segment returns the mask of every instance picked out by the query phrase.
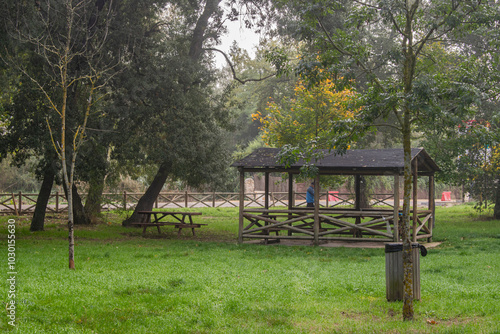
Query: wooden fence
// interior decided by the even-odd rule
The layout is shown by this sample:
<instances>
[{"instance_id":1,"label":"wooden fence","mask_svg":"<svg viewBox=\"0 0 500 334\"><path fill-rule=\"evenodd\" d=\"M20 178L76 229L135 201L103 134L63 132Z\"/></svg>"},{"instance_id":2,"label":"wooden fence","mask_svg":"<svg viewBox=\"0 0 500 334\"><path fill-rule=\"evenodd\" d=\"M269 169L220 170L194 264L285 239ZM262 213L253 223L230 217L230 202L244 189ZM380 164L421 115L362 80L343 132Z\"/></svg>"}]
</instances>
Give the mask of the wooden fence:
<instances>
[{"instance_id":1,"label":"wooden fence","mask_svg":"<svg viewBox=\"0 0 500 334\"><path fill-rule=\"evenodd\" d=\"M201 193L186 192L160 193L155 203L155 208L190 208L213 207L239 207L239 193L223 192ZM8 193L0 194L0 214L13 215L32 214L39 194L18 192L20 193ZM130 210L134 208L143 193L130 193L125 191L120 193L103 193L102 210ZM323 192L320 196L320 206L325 207L332 207L344 205L354 205L354 193ZM67 210L67 201L65 195L57 192L51 194L47 208L47 212L60 213ZM245 193L245 207L265 207L264 192ZM269 197L269 207L288 206L288 192L272 192ZM378 205L385 205L392 206L390 200L393 194L375 194L372 201ZM305 206L306 193L294 193L294 206Z\"/></svg>"}]
</instances>

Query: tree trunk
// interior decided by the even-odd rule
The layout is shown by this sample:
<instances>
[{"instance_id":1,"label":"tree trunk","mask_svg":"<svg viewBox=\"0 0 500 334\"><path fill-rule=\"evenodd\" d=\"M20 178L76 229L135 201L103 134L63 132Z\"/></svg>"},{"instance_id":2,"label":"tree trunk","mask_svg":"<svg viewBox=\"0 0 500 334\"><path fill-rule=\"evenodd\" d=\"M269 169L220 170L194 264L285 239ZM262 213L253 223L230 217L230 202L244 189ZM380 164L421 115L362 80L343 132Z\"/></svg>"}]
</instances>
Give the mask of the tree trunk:
<instances>
[{"instance_id":1,"label":"tree trunk","mask_svg":"<svg viewBox=\"0 0 500 334\"><path fill-rule=\"evenodd\" d=\"M411 154L411 142L409 134L407 135L403 135L404 139L403 145L404 147L404 184L403 219L401 229L401 236L403 244L403 250L402 254L403 258L403 270L404 274L403 281L404 288L403 299L403 320L413 320L414 315L413 298L413 268L412 247L412 243L410 231L410 208L412 185Z\"/></svg>"},{"instance_id":2,"label":"tree trunk","mask_svg":"<svg viewBox=\"0 0 500 334\"><path fill-rule=\"evenodd\" d=\"M87 219L92 223L96 223L101 212L102 198L104 187L105 173L96 173L96 175L92 175L89 181L89 189L84 208Z\"/></svg>"},{"instance_id":3,"label":"tree trunk","mask_svg":"<svg viewBox=\"0 0 500 334\"><path fill-rule=\"evenodd\" d=\"M122 226L130 226L131 223L138 222L141 220L140 214L137 212L142 211L150 211L153 207L156 200L165 183L170 172L171 164L169 163L163 163L160 167L153 181L146 191L144 195L140 199L132 215L127 219L122 222Z\"/></svg>"},{"instance_id":4,"label":"tree trunk","mask_svg":"<svg viewBox=\"0 0 500 334\"><path fill-rule=\"evenodd\" d=\"M414 295L413 288L413 270L412 247L412 241L410 231L410 205L413 180L412 180L411 145L411 126L412 112L409 101L405 98L402 105L402 133L404 157L404 186L403 209L402 234L403 250L402 254L403 260L403 287L403 320L410 321L414 319L414 310L413 299ZM403 85L405 96L409 96L413 91L413 81L415 73L416 57L413 47L413 33L412 24L414 16L419 5L419 1L414 1L413 3L407 2L407 8L405 30L402 47L404 57L403 70Z\"/></svg>"},{"instance_id":5,"label":"tree trunk","mask_svg":"<svg viewBox=\"0 0 500 334\"><path fill-rule=\"evenodd\" d=\"M78 192L76 185L73 182L73 205L74 223L80 225L87 225L91 223L87 216L83 205L82 200Z\"/></svg>"},{"instance_id":6,"label":"tree trunk","mask_svg":"<svg viewBox=\"0 0 500 334\"><path fill-rule=\"evenodd\" d=\"M43 181L38 195L36 204L35 209L31 223L30 231L44 231L44 222L47 206L49 200L55 177L55 172L50 163L45 169L43 177Z\"/></svg>"},{"instance_id":7,"label":"tree trunk","mask_svg":"<svg viewBox=\"0 0 500 334\"><path fill-rule=\"evenodd\" d=\"M203 12L197 21L196 25L194 29L189 52L188 57L197 63L203 50L203 43L206 39L205 32L208 25L209 21L213 14L218 10L218 6L221 0L207 0L205 7Z\"/></svg>"},{"instance_id":8,"label":"tree trunk","mask_svg":"<svg viewBox=\"0 0 500 334\"><path fill-rule=\"evenodd\" d=\"M496 181L496 196L494 211L494 218L500 220L500 176L499 176Z\"/></svg>"},{"instance_id":9,"label":"tree trunk","mask_svg":"<svg viewBox=\"0 0 500 334\"><path fill-rule=\"evenodd\" d=\"M365 209L370 208L369 192L366 179L362 174L360 177L360 207L361 209Z\"/></svg>"},{"instance_id":10,"label":"tree trunk","mask_svg":"<svg viewBox=\"0 0 500 334\"><path fill-rule=\"evenodd\" d=\"M72 188L72 206L73 218L74 224L81 225L88 225L91 223L86 214L85 215L85 210L83 205L82 200L79 194L76 186L73 181ZM67 198L69 203L69 196L66 185L67 184L63 183L63 187Z\"/></svg>"}]
</instances>

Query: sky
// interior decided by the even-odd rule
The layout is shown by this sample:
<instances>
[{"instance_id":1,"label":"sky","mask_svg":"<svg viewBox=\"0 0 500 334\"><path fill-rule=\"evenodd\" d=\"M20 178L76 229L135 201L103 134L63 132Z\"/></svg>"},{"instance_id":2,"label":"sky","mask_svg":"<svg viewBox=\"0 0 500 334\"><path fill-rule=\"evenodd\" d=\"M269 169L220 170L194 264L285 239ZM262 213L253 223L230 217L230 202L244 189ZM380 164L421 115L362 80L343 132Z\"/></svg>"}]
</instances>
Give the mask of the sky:
<instances>
[{"instance_id":1,"label":"sky","mask_svg":"<svg viewBox=\"0 0 500 334\"><path fill-rule=\"evenodd\" d=\"M221 37L222 44L216 47L228 54L233 41L236 41L240 48L246 49L252 59L255 54L255 48L259 43L259 34L257 34L250 29L246 29L243 22L238 21L234 21L227 24L228 30L228 34ZM226 62L223 55L217 52L215 54L217 67L221 68L226 65Z\"/></svg>"}]
</instances>

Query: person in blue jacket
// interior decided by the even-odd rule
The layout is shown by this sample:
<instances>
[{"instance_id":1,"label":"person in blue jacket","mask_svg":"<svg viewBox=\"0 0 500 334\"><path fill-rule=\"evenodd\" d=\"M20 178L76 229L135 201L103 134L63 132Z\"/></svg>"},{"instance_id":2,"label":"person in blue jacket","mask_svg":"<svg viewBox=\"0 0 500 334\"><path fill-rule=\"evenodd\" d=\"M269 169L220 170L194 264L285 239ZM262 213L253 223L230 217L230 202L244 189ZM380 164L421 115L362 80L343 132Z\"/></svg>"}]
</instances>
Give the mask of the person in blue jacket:
<instances>
[{"instance_id":1,"label":"person in blue jacket","mask_svg":"<svg viewBox=\"0 0 500 334\"><path fill-rule=\"evenodd\" d=\"M314 182L312 182L308 188L307 190L306 199L307 207L314 207Z\"/></svg>"}]
</instances>

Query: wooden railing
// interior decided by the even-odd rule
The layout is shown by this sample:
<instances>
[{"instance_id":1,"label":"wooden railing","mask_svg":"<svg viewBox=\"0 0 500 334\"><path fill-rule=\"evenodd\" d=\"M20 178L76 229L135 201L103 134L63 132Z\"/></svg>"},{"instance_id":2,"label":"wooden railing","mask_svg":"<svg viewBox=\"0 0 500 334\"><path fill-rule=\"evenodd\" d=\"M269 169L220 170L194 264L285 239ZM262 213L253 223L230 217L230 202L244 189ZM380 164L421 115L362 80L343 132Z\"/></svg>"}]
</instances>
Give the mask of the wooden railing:
<instances>
[{"instance_id":1,"label":"wooden railing","mask_svg":"<svg viewBox=\"0 0 500 334\"><path fill-rule=\"evenodd\" d=\"M360 211L352 209L323 208L319 209L317 225L315 227L315 216L313 208L293 208L292 210L278 209L245 209L242 213L243 227L240 233L242 239L260 239L267 243L271 241L278 242L283 239L298 239L316 241L348 240L390 242L399 239L395 231L394 211L389 209L368 209ZM416 222L410 223L414 241L431 238L433 227L431 223L432 210L419 210L416 215ZM396 220L400 225L402 211L399 209Z\"/></svg>"},{"instance_id":2,"label":"wooden railing","mask_svg":"<svg viewBox=\"0 0 500 334\"><path fill-rule=\"evenodd\" d=\"M239 193L223 192L197 193L184 191L186 192L170 192L160 193L155 202L154 208L190 208L213 207L239 207ZM38 194L18 192L20 193L6 193L0 194L0 214L19 215L32 213L36 205ZM119 193L103 193L102 210L133 210L143 193L132 193L124 191ZM354 205L354 195L349 193L329 193L325 192L320 195L320 207L329 207ZM67 200L63 193L55 192L50 195L47 212L61 213L67 210ZM263 192L245 193L245 207L265 207L265 196ZM288 192L271 192L268 201L270 207L288 206ZM306 193L293 193L294 206L305 206ZM373 203L382 204L392 206L387 201L389 195L385 194L374 195Z\"/></svg>"}]
</instances>

